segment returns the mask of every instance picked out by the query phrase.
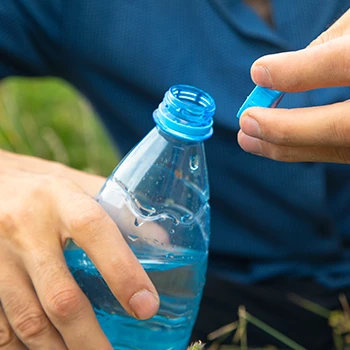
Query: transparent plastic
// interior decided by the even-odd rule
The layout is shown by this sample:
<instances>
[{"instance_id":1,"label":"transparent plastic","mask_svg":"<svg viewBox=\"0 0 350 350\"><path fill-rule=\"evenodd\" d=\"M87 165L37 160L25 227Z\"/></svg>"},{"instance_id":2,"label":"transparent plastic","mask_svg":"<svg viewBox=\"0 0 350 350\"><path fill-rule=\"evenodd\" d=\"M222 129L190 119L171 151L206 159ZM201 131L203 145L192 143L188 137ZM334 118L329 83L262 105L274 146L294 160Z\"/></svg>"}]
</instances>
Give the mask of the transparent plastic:
<instances>
[{"instance_id":1,"label":"transparent plastic","mask_svg":"<svg viewBox=\"0 0 350 350\"><path fill-rule=\"evenodd\" d=\"M122 161L107 180L96 199L117 224L127 242L155 285L160 296L160 309L156 316L147 321L140 321L133 318L126 313L112 294L99 273L84 252L71 242L65 252L66 260L71 271L82 289L90 299L102 328L115 349L164 350L179 350L186 349L197 314L204 284L207 263L209 236L209 187L203 140L211 135L212 116L215 108L212 98L201 90L187 86L177 86L169 89L171 104L180 106L170 117L171 123L167 124L169 117L169 102L165 100L153 114L157 125ZM172 93L175 89L206 97L205 104L199 104L200 99L180 99L181 94ZM175 120L183 126L180 133L178 128L169 126ZM161 120L165 114L159 115L164 108L167 120ZM197 129L186 133L186 127ZM181 109L185 112L174 116ZM192 108L197 116L190 112Z\"/></svg>"}]
</instances>

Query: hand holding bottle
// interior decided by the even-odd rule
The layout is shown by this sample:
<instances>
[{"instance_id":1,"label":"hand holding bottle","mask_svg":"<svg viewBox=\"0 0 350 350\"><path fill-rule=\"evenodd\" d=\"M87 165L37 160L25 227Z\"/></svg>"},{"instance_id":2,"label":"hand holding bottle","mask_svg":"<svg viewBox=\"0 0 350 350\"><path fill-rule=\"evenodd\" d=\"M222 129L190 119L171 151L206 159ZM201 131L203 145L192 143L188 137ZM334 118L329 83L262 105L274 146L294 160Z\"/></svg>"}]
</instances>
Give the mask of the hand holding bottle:
<instances>
[{"instance_id":1,"label":"hand holding bottle","mask_svg":"<svg viewBox=\"0 0 350 350\"><path fill-rule=\"evenodd\" d=\"M185 85L171 87L153 116L157 125L122 161L107 180L89 175L42 160L0 152L0 161L3 166L0 171L0 322L0 349L36 349L83 350L134 348L147 350L186 349L197 313L204 284L208 253L209 231L209 187L203 141L211 136L215 103L209 95L201 90ZM104 184L95 199L91 197ZM150 318L157 313L155 317L145 322L138 321Z\"/></svg>"},{"instance_id":2,"label":"hand holding bottle","mask_svg":"<svg viewBox=\"0 0 350 350\"><path fill-rule=\"evenodd\" d=\"M114 349L171 350L186 350L195 320L204 283L208 254L209 232L209 186L203 141L211 136L215 103L211 96L199 89L188 85L176 85L169 89L153 115L156 125L128 154L118 165L109 177L95 198L118 226L125 240L151 279L159 294L160 302L158 313L152 318L146 321L139 321L128 316L110 292L101 275L82 249L71 243L66 247L65 256L69 268L79 285L91 302L101 326L111 343Z\"/></svg>"},{"instance_id":3,"label":"hand holding bottle","mask_svg":"<svg viewBox=\"0 0 350 350\"><path fill-rule=\"evenodd\" d=\"M119 229L98 203L87 192L87 188L91 187L93 193L101 184L101 178L96 178L61 167L58 176L54 166L37 159L14 155L6 152L0 152L1 165L0 174L0 349L92 349L112 349L98 323L90 303L77 284L67 268L63 252L67 240L72 239L86 252L100 271L114 294L129 313L141 319L149 318L157 311L159 304L157 293L152 283L121 235Z\"/></svg>"},{"instance_id":4,"label":"hand holding bottle","mask_svg":"<svg viewBox=\"0 0 350 350\"><path fill-rule=\"evenodd\" d=\"M250 108L245 111L240 120L241 130L238 135L238 142L245 151L277 160L286 161L318 161L346 163L350 163L350 139L349 135L350 125L350 104L348 100L340 103L325 106L295 109L282 109ZM305 49L298 51L265 56L257 60L253 65L251 70L252 78L257 85L286 92L299 92L319 88L350 85L350 9L336 22Z\"/></svg>"}]
</instances>

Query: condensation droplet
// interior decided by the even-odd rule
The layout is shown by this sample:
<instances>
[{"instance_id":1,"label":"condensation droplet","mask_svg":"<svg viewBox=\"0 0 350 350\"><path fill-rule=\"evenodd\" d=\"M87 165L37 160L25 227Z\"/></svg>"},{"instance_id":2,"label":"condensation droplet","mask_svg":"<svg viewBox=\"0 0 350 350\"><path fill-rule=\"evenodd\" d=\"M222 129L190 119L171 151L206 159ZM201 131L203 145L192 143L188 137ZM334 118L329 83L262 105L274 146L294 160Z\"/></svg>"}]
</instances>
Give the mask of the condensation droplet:
<instances>
[{"instance_id":1,"label":"condensation droplet","mask_svg":"<svg viewBox=\"0 0 350 350\"><path fill-rule=\"evenodd\" d=\"M156 239L154 239L154 243L157 244L159 244L159 241Z\"/></svg>"},{"instance_id":2,"label":"condensation droplet","mask_svg":"<svg viewBox=\"0 0 350 350\"><path fill-rule=\"evenodd\" d=\"M197 155L194 155L190 157L189 164L191 170L193 171L197 170L199 166L199 162L198 157Z\"/></svg>"},{"instance_id":3,"label":"condensation droplet","mask_svg":"<svg viewBox=\"0 0 350 350\"><path fill-rule=\"evenodd\" d=\"M137 218L135 218L134 225L137 227L139 227L143 225L145 221L139 221L139 219Z\"/></svg>"},{"instance_id":4,"label":"condensation droplet","mask_svg":"<svg viewBox=\"0 0 350 350\"><path fill-rule=\"evenodd\" d=\"M194 217L190 214L186 214L181 217L181 221L182 223L186 223L190 222L193 218Z\"/></svg>"},{"instance_id":5,"label":"condensation droplet","mask_svg":"<svg viewBox=\"0 0 350 350\"><path fill-rule=\"evenodd\" d=\"M168 215L168 217L166 217L174 222L172 223L176 226L178 226L180 222L176 217L172 215Z\"/></svg>"},{"instance_id":6,"label":"condensation droplet","mask_svg":"<svg viewBox=\"0 0 350 350\"><path fill-rule=\"evenodd\" d=\"M136 242L139 238L138 236L133 234L129 234L128 237L132 242Z\"/></svg>"},{"instance_id":7,"label":"condensation droplet","mask_svg":"<svg viewBox=\"0 0 350 350\"><path fill-rule=\"evenodd\" d=\"M147 205L141 205L139 208L142 214L146 216L149 216L156 213L156 209L154 207Z\"/></svg>"},{"instance_id":8,"label":"condensation droplet","mask_svg":"<svg viewBox=\"0 0 350 350\"><path fill-rule=\"evenodd\" d=\"M174 228L173 230L172 228L170 231L170 234L174 234L175 232Z\"/></svg>"},{"instance_id":9,"label":"condensation droplet","mask_svg":"<svg viewBox=\"0 0 350 350\"><path fill-rule=\"evenodd\" d=\"M165 256L168 258L174 258L175 257L173 253L169 253Z\"/></svg>"}]
</instances>

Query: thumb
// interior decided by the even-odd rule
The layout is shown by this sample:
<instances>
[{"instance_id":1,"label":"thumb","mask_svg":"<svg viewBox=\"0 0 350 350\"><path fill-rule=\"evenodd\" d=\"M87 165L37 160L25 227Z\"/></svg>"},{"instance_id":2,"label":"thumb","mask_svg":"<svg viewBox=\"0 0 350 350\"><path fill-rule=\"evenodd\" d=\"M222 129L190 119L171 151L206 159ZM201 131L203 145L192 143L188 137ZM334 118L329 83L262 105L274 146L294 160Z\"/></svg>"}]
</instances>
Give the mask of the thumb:
<instances>
[{"instance_id":1,"label":"thumb","mask_svg":"<svg viewBox=\"0 0 350 350\"><path fill-rule=\"evenodd\" d=\"M331 27L327 31L323 33L306 48L298 51L269 55L260 58L252 64L251 73L253 81L258 85L277 90L288 92L295 92L334 86L346 86L350 84L350 9Z\"/></svg>"}]
</instances>

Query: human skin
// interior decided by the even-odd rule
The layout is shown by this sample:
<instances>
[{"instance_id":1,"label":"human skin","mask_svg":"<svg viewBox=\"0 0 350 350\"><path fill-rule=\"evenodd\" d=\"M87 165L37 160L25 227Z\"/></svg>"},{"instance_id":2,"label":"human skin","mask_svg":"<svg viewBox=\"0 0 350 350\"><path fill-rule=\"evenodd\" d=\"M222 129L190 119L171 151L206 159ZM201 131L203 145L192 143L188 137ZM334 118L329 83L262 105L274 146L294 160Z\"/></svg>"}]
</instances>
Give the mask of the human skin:
<instances>
[{"instance_id":1,"label":"human skin","mask_svg":"<svg viewBox=\"0 0 350 350\"><path fill-rule=\"evenodd\" d=\"M73 239L90 257L105 279L111 290L128 312L139 319L147 319L155 314L159 306L159 299L155 288L125 241L118 228L112 220L92 197L104 183L104 178L84 173L59 164L31 157L14 154L0 150L0 332L0 350L47 349L63 350L70 349L108 350L112 348L99 325L89 301L80 289L66 266L63 250L68 239Z\"/></svg>"},{"instance_id":2,"label":"human skin","mask_svg":"<svg viewBox=\"0 0 350 350\"><path fill-rule=\"evenodd\" d=\"M246 110L240 118L240 130L238 134L238 144L247 152L276 160L288 162L297 162L302 161L350 163L350 100L325 106L304 108L288 109L279 108L275 109L254 107ZM255 61L251 69L251 75L253 80L257 85L286 92L299 92L319 88L342 86L350 86L350 9L344 15L305 49L297 51L264 56Z\"/></svg>"}]
</instances>

